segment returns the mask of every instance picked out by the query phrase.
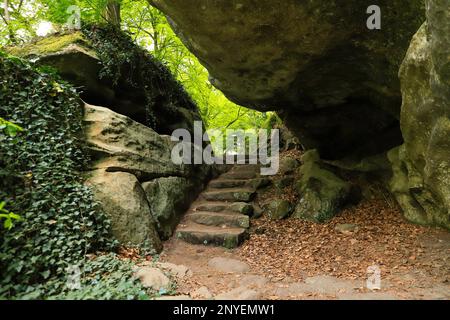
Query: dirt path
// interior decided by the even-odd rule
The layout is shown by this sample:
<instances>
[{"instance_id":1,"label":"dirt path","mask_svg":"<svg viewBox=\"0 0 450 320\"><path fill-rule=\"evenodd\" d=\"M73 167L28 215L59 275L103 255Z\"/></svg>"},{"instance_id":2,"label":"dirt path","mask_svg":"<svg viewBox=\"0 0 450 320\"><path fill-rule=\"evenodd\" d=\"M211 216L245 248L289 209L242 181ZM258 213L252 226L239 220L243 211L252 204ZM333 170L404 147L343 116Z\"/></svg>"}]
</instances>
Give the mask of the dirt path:
<instances>
[{"instance_id":1,"label":"dirt path","mask_svg":"<svg viewBox=\"0 0 450 320\"><path fill-rule=\"evenodd\" d=\"M175 238L165 243L165 248L161 256L162 261L187 266L193 274L178 282L177 294L199 299L213 298L218 299L450 299L450 235L447 231L417 226L405 222L398 211L382 200L370 200L348 209L327 224L317 224L294 219L272 222L263 218L252 221L250 237L242 246L235 249L190 244ZM370 290L366 288L367 270L371 266L377 266L381 273L381 290ZM351 224L358 227L351 232L338 231L341 224Z\"/></svg>"}]
</instances>

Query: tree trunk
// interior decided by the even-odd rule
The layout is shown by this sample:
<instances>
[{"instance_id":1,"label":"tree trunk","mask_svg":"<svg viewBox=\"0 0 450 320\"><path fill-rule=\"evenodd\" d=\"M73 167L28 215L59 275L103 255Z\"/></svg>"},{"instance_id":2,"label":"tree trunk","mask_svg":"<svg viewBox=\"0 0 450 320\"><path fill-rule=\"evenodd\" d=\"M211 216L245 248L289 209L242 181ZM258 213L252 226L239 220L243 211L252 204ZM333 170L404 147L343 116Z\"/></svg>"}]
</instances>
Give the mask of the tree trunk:
<instances>
[{"instance_id":1,"label":"tree trunk","mask_svg":"<svg viewBox=\"0 0 450 320\"><path fill-rule=\"evenodd\" d=\"M9 41L11 44L15 44L17 43L14 31L11 25L11 18L9 10L9 0L4 0L3 4L4 12L4 16L3 18L8 29L9 37Z\"/></svg>"},{"instance_id":2,"label":"tree trunk","mask_svg":"<svg viewBox=\"0 0 450 320\"><path fill-rule=\"evenodd\" d=\"M104 12L104 16L107 22L115 26L120 28L121 22L120 6L120 2L117 0L108 0Z\"/></svg>"},{"instance_id":3,"label":"tree trunk","mask_svg":"<svg viewBox=\"0 0 450 320\"><path fill-rule=\"evenodd\" d=\"M10 21L10 14L8 9L9 7L9 0L4 0L4 6L3 4L4 12L4 16L7 23L11 22Z\"/></svg>"}]
</instances>

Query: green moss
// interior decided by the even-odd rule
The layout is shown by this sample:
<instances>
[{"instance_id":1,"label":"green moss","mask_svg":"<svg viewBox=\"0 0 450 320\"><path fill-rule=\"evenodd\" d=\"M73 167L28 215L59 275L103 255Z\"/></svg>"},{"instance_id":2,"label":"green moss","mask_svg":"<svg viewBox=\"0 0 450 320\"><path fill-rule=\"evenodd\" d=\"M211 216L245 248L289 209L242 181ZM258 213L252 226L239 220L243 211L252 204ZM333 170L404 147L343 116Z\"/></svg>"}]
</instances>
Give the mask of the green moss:
<instances>
[{"instance_id":1,"label":"green moss","mask_svg":"<svg viewBox=\"0 0 450 320\"><path fill-rule=\"evenodd\" d=\"M346 201L350 191L350 185L344 181L323 165L317 150L309 150L302 157L303 164L299 171L300 178L297 183L297 190L301 197L293 215L295 217L321 223L326 221L335 216Z\"/></svg>"},{"instance_id":2,"label":"green moss","mask_svg":"<svg viewBox=\"0 0 450 320\"><path fill-rule=\"evenodd\" d=\"M9 49L5 50L10 54L21 57L29 57L31 56L47 54L59 52L71 44L87 42L81 32L76 32L68 34L60 35L56 35L40 39L38 41L24 45L25 46L7 48Z\"/></svg>"},{"instance_id":3,"label":"green moss","mask_svg":"<svg viewBox=\"0 0 450 320\"><path fill-rule=\"evenodd\" d=\"M232 249L237 247L239 244L239 242L237 238L233 236L229 237L225 237L223 246L228 249Z\"/></svg>"}]
</instances>

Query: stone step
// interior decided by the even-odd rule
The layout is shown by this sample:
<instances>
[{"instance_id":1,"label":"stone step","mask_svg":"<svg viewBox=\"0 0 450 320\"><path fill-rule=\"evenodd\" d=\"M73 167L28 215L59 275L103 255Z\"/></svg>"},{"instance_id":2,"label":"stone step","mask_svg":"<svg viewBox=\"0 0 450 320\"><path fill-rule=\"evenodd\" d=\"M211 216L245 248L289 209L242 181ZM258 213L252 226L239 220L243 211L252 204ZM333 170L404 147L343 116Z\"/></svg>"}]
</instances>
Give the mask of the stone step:
<instances>
[{"instance_id":1,"label":"stone step","mask_svg":"<svg viewBox=\"0 0 450 320\"><path fill-rule=\"evenodd\" d=\"M233 171L233 170L221 175L221 178L226 179L234 179L238 180L249 179L253 179L258 177L258 173L257 172L249 171Z\"/></svg>"},{"instance_id":2,"label":"stone step","mask_svg":"<svg viewBox=\"0 0 450 320\"><path fill-rule=\"evenodd\" d=\"M242 214L238 214L234 212L222 212L218 213L214 212L206 212L196 211L198 212L193 212L186 216L187 219L194 222L198 224L212 226L221 226L243 228L249 228L250 224L250 220L248 216Z\"/></svg>"},{"instance_id":3,"label":"stone step","mask_svg":"<svg viewBox=\"0 0 450 320\"><path fill-rule=\"evenodd\" d=\"M201 225L191 222L187 225L181 225L177 230L176 234L177 238L181 239L189 243L196 244L213 245L222 246L230 249L239 246L248 236L247 230L244 228L232 228L228 227L226 228L214 226L209 226Z\"/></svg>"},{"instance_id":4,"label":"stone step","mask_svg":"<svg viewBox=\"0 0 450 320\"><path fill-rule=\"evenodd\" d=\"M243 187L247 187L255 190L261 187L268 186L266 185L270 184L270 179L266 178L246 179L224 179L220 178L215 180L214 180L209 183L209 188L216 189L230 188Z\"/></svg>"},{"instance_id":5,"label":"stone step","mask_svg":"<svg viewBox=\"0 0 450 320\"><path fill-rule=\"evenodd\" d=\"M229 179L216 179L218 180L213 180L209 183L208 187L217 189L224 188L230 188L241 187L246 186L249 180Z\"/></svg>"},{"instance_id":6,"label":"stone step","mask_svg":"<svg viewBox=\"0 0 450 320\"><path fill-rule=\"evenodd\" d=\"M255 191L248 189L240 188L232 189L227 189L211 190L203 192L201 195L202 198L211 201L223 201L244 202L251 202L255 195Z\"/></svg>"},{"instance_id":7,"label":"stone step","mask_svg":"<svg viewBox=\"0 0 450 320\"><path fill-rule=\"evenodd\" d=\"M260 165L256 164L257 165L244 164L246 165L236 165L229 171L234 172L252 172L256 173L260 172Z\"/></svg>"},{"instance_id":8,"label":"stone step","mask_svg":"<svg viewBox=\"0 0 450 320\"><path fill-rule=\"evenodd\" d=\"M193 204L193 211L197 211L220 212L224 212L222 211L232 212L244 214L250 216L253 214L253 207L251 204L243 202L218 202L209 201L205 202L198 202Z\"/></svg>"}]
</instances>

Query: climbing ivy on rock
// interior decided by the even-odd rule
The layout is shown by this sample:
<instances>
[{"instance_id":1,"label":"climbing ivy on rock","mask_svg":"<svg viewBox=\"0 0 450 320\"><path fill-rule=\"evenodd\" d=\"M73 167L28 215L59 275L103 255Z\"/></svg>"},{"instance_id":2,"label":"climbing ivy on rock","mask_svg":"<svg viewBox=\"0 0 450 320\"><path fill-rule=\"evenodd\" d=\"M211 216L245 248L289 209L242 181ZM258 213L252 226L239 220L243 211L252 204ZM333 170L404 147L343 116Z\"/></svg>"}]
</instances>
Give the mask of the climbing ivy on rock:
<instances>
[{"instance_id":1,"label":"climbing ivy on rock","mask_svg":"<svg viewBox=\"0 0 450 320\"><path fill-rule=\"evenodd\" d=\"M0 53L0 117L9 120L24 129L18 136L3 136L0 142L0 199L6 201L9 210L20 213L23 220L10 230L0 229L0 297L9 297L26 292L27 288L45 282L52 278L64 278L66 267L80 262L88 252L100 249L112 249L116 243L109 238L110 223L107 217L98 207L89 188L83 185L83 178L81 174L89 160L82 141L82 106L74 88L59 79L56 75L37 70L26 62Z\"/></svg>"},{"instance_id":2,"label":"climbing ivy on rock","mask_svg":"<svg viewBox=\"0 0 450 320\"><path fill-rule=\"evenodd\" d=\"M174 108L171 110L165 110L165 114L176 113L177 106L181 106L195 111L196 106L181 84L174 78L168 68L135 43L128 34L110 25L92 25L86 24L83 28L83 33L91 42L102 64L102 68L100 72L100 77L112 81L113 85L117 85L119 81L123 80L133 87L144 91L146 101L147 125L157 131L158 129L158 121L154 111L155 105L161 97L172 103L165 105L166 109Z\"/></svg>"},{"instance_id":3,"label":"climbing ivy on rock","mask_svg":"<svg viewBox=\"0 0 450 320\"><path fill-rule=\"evenodd\" d=\"M52 279L45 283L34 286L18 297L21 299L35 299L44 298L50 300L147 300L151 297L139 280L133 274L133 268L134 264L129 260L124 260L114 253L105 254L89 258L81 265L75 266L73 271L77 270L80 273L72 272L70 280L57 278Z\"/></svg>"}]
</instances>

